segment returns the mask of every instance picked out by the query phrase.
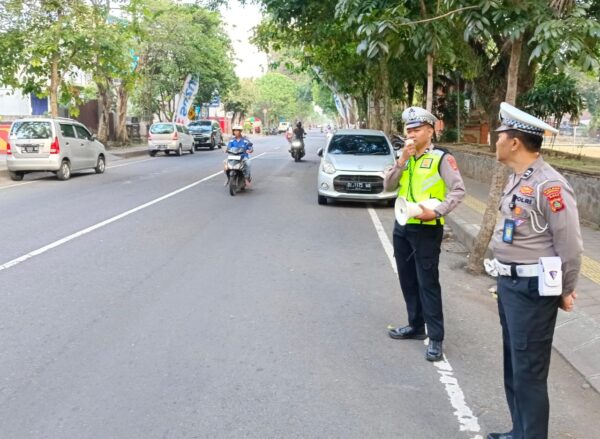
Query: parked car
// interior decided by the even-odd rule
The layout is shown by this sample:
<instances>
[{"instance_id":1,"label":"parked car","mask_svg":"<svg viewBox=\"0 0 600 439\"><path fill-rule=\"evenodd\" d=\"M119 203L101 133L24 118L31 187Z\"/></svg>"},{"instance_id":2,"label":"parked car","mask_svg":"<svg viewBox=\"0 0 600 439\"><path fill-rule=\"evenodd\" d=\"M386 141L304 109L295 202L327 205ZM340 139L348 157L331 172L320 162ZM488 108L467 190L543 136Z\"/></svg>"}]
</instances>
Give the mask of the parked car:
<instances>
[{"instance_id":1,"label":"parked car","mask_svg":"<svg viewBox=\"0 0 600 439\"><path fill-rule=\"evenodd\" d=\"M277 130L279 135L280 134L286 132L290 126L289 122L280 122Z\"/></svg>"},{"instance_id":2,"label":"parked car","mask_svg":"<svg viewBox=\"0 0 600 439\"><path fill-rule=\"evenodd\" d=\"M189 131L194 138L195 148L204 146L209 148L211 150L218 146L220 149L224 142L221 128L218 122L213 120L200 120L189 123L188 126Z\"/></svg>"},{"instance_id":3,"label":"parked car","mask_svg":"<svg viewBox=\"0 0 600 439\"><path fill-rule=\"evenodd\" d=\"M389 205L393 205L397 195L395 191L385 191L383 185L385 172L394 165L395 153L388 139L382 131L362 129L348 129L338 131L328 139L326 147L318 150L318 154L321 158L318 175L318 204L325 205L328 201L333 199L353 201L386 201Z\"/></svg>"},{"instance_id":4,"label":"parked car","mask_svg":"<svg viewBox=\"0 0 600 439\"><path fill-rule=\"evenodd\" d=\"M25 118L13 122L9 132L6 163L11 180L21 181L26 173L41 171L47 171L55 173L60 180L68 180L71 176L72 172L87 169L94 169L97 174L104 173L106 166L106 153L104 145L82 124L74 120L66 118Z\"/></svg>"},{"instance_id":5,"label":"parked car","mask_svg":"<svg viewBox=\"0 0 600 439\"><path fill-rule=\"evenodd\" d=\"M167 155L174 151L178 157L182 155L183 151L189 151L191 155L195 152L194 143L194 139L185 126L181 124L172 122L158 122L150 126L148 137L148 149L150 156L155 156L157 152L162 151Z\"/></svg>"}]
</instances>

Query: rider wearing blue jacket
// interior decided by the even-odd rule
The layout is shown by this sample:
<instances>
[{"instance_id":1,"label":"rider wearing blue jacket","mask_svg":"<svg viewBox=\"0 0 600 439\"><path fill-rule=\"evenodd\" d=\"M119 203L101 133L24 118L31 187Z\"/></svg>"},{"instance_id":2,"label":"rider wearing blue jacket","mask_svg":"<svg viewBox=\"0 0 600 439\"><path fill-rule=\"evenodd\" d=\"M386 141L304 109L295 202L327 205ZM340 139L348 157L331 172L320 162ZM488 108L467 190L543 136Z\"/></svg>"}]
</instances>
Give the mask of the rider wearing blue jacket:
<instances>
[{"instance_id":1,"label":"rider wearing blue jacket","mask_svg":"<svg viewBox=\"0 0 600 439\"><path fill-rule=\"evenodd\" d=\"M237 148L242 147L246 151L242 154L243 166L242 170L246 180L246 187L250 186L251 178L251 174L249 158L249 154L253 152L253 144L247 138L242 136L242 128L239 124L232 127L232 132L234 136L228 143L227 150L231 148Z\"/></svg>"}]
</instances>

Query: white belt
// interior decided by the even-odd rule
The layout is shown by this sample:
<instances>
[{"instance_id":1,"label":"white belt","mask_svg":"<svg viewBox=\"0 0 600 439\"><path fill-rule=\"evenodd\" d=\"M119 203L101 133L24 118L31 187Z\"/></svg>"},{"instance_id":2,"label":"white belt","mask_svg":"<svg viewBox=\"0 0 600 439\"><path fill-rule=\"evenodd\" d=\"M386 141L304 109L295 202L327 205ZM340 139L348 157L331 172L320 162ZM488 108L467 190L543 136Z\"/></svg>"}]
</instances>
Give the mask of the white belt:
<instances>
[{"instance_id":1,"label":"white belt","mask_svg":"<svg viewBox=\"0 0 600 439\"><path fill-rule=\"evenodd\" d=\"M527 265L516 265L516 275L519 277L538 277L538 264L531 264ZM504 276L512 276L511 265L506 265L496 261L496 265L498 270L499 275Z\"/></svg>"}]
</instances>

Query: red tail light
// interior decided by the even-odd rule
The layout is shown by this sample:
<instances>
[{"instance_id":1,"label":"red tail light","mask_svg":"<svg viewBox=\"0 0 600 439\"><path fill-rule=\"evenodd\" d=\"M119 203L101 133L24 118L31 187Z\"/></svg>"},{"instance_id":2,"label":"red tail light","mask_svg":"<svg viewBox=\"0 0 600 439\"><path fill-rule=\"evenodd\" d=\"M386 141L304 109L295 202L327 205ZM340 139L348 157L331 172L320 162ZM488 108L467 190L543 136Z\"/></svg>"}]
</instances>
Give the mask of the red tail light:
<instances>
[{"instance_id":1,"label":"red tail light","mask_svg":"<svg viewBox=\"0 0 600 439\"><path fill-rule=\"evenodd\" d=\"M178 140L178 134L177 130L174 134L172 139L174 140Z\"/></svg>"},{"instance_id":2,"label":"red tail light","mask_svg":"<svg viewBox=\"0 0 600 439\"><path fill-rule=\"evenodd\" d=\"M10 143L7 143L6 149L6 153L7 155L11 155L12 154L11 147Z\"/></svg>"},{"instance_id":3,"label":"red tail light","mask_svg":"<svg viewBox=\"0 0 600 439\"><path fill-rule=\"evenodd\" d=\"M60 151L60 147L59 142L57 137L55 137L55 138L51 145L50 146L50 154L58 154Z\"/></svg>"}]
</instances>

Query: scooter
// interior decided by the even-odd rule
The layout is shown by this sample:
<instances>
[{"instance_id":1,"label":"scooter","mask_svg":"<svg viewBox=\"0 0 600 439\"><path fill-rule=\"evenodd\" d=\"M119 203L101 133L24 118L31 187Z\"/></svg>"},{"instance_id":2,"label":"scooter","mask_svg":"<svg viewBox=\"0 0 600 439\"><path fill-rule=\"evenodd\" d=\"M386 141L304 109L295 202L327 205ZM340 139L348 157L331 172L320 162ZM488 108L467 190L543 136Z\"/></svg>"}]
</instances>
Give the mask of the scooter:
<instances>
[{"instance_id":1,"label":"scooter","mask_svg":"<svg viewBox=\"0 0 600 439\"><path fill-rule=\"evenodd\" d=\"M293 139L290 144L290 152L292 157L294 158L295 162L299 162L301 159L305 154L305 149L303 140L299 139Z\"/></svg>"},{"instance_id":2,"label":"scooter","mask_svg":"<svg viewBox=\"0 0 600 439\"><path fill-rule=\"evenodd\" d=\"M246 185L245 177L243 171L244 164L243 156L245 149L241 147L233 147L227 149L228 156L225 162L225 173L227 177L227 184L229 187L230 196L234 196L239 192L245 189Z\"/></svg>"}]
</instances>

